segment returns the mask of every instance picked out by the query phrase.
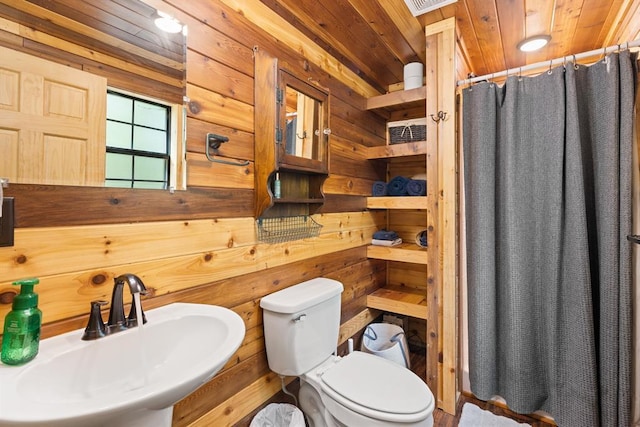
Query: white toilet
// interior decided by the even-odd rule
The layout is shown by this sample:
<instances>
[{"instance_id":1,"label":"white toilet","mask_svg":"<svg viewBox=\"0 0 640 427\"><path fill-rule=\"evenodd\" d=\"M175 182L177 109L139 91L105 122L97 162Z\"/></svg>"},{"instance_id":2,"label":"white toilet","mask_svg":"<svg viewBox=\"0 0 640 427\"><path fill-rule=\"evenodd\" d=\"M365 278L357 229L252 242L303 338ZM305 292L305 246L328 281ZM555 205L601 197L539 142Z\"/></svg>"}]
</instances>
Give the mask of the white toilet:
<instances>
[{"instance_id":1,"label":"white toilet","mask_svg":"<svg viewBox=\"0 0 640 427\"><path fill-rule=\"evenodd\" d=\"M356 351L342 357L335 356L340 324L340 309L343 286L339 281L323 278L316 278L265 296L260 304L263 309L265 344L270 369L281 376L300 376L301 386L299 394L300 405L311 427L338 426L358 427L383 426L414 426L429 427L433 425L434 397L424 381L408 369L383 358L367 353Z\"/></svg>"}]
</instances>

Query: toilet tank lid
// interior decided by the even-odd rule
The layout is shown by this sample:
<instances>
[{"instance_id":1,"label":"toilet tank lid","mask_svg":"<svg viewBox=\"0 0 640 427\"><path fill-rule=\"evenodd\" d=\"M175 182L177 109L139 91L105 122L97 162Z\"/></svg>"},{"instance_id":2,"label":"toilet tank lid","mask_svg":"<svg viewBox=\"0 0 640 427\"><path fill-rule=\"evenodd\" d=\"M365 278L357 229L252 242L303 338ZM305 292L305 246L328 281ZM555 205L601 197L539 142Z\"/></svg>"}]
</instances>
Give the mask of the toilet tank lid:
<instances>
[{"instance_id":1,"label":"toilet tank lid","mask_svg":"<svg viewBox=\"0 0 640 427\"><path fill-rule=\"evenodd\" d=\"M261 299L260 306L264 309L274 312L286 314L295 313L325 301L336 295L339 295L343 290L343 286L341 282L332 279L324 278L315 278L273 293L266 296Z\"/></svg>"}]
</instances>

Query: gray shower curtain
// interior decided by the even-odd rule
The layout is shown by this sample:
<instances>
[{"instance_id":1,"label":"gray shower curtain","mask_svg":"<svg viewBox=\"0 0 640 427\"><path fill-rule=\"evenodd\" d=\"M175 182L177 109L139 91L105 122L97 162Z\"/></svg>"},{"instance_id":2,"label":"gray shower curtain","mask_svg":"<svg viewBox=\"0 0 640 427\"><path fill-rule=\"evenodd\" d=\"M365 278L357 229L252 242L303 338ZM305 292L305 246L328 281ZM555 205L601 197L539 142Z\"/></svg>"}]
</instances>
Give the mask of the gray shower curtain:
<instances>
[{"instance_id":1,"label":"gray shower curtain","mask_svg":"<svg viewBox=\"0 0 640 427\"><path fill-rule=\"evenodd\" d=\"M627 51L613 54L591 66L567 64L535 77L510 76L503 87L484 82L463 90L463 130L465 175L470 391L483 400L502 395L511 409L525 414L541 409L553 415L559 426L593 427L630 426L631 413L631 244L625 237L631 233L631 208L632 148L636 68L635 56Z\"/></svg>"}]
</instances>

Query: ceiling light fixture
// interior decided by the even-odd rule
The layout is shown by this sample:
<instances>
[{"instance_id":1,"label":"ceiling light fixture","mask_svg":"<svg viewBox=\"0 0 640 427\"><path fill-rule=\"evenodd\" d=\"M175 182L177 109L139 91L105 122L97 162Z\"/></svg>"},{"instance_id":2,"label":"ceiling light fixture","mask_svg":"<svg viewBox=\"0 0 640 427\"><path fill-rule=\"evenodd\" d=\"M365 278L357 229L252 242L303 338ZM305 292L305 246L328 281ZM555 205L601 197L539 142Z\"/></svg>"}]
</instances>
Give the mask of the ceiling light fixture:
<instances>
[{"instance_id":1,"label":"ceiling light fixture","mask_svg":"<svg viewBox=\"0 0 640 427\"><path fill-rule=\"evenodd\" d=\"M181 32L183 28L182 24L179 21L168 14L160 11L157 11L159 17L155 19L154 24L160 29L168 33L173 33L173 34Z\"/></svg>"},{"instance_id":2,"label":"ceiling light fixture","mask_svg":"<svg viewBox=\"0 0 640 427\"><path fill-rule=\"evenodd\" d=\"M546 45L550 41L551 37L548 35L540 35L536 36L530 37L522 41L517 45L518 49L524 52L532 52L540 49Z\"/></svg>"}]
</instances>

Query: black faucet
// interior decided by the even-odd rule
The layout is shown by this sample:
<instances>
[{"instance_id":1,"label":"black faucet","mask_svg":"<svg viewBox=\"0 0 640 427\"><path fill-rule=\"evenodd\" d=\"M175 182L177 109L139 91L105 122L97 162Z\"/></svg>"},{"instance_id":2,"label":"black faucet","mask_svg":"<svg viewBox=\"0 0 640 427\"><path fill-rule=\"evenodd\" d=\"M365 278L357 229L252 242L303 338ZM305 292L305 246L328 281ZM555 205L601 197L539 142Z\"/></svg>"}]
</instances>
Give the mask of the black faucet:
<instances>
[{"instance_id":1,"label":"black faucet","mask_svg":"<svg viewBox=\"0 0 640 427\"><path fill-rule=\"evenodd\" d=\"M145 286L141 279L135 275L131 274L124 274L114 278L114 285L112 293L112 298L108 321L105 326L101 316L100 307L108 302L104 301L92 301L89 321L82 338L84 340L92 340L100 338L106 335L118 332L138 325L138 317L135 303L132 301L131 308L128 316L125 318L124 312L123 293L124 283L128 284L132 295L139 294L145 295L147 291ZM146 317L141 309L141 317L143 324L147 322Z\"/></svg>"}]
</instances>

